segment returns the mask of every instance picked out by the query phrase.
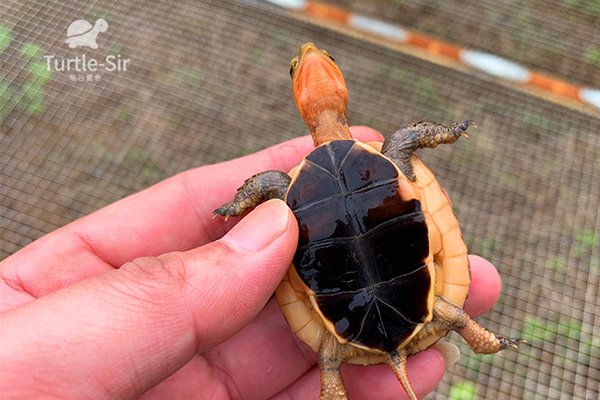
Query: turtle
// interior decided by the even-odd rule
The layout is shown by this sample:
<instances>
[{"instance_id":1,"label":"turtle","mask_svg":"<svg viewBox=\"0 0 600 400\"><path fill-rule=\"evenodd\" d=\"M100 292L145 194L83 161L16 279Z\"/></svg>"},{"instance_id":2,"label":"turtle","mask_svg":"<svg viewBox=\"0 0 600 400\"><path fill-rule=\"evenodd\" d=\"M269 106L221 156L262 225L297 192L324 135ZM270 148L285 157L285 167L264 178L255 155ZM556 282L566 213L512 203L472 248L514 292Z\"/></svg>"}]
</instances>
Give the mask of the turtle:
<instances>
[{"instance_id":1,"label":"turtle","mask_svg":"<svg viewBox=\"0 0 600 400\"><path fill-rule=\"evenodd\" d=\"M87 46L97 50L98 46L96 42L97 35L101 32L106 32L109 27L105 19L99 18L93 27L88 21L82 19L72 22L69 26L67 32L68 39L64 42L68 43L70 48L75 48L79 46Z\"/></svg>"},{"instance_id":2,"label":"turtle","mask_svg":"<svg viewBox=\"0 0 600 400\"><path fill-rule=\"evenodd\" d=\"M288 173L272 170L259 173L246 180L232 200L214 211L215 216L238 216L265 200L277 198L286 202L297 218L299 229L298 246L289 270L276 290L275 295L289 326L299 339L318 353L321 379L321 400L348 399L339 367L345 362L362 365L388 363L411 400L417 399L406 372L406 358L430 347L450 331L456 331L467 341L474 352L489 354L510 347L516 348L521 339L498 337L473 321L463 310L471 280L466 246L448 198L431 172L414 153L418 149L456 142L475 123L469 120L455 123L448 127L432 122L419 122L398 130L381 143L363 143L352 138L347 121L348 96L343 76L332 56L312 43L305 43L290 65L295 103L313 138L315 149Z\"/></svg>"}]
</instances>

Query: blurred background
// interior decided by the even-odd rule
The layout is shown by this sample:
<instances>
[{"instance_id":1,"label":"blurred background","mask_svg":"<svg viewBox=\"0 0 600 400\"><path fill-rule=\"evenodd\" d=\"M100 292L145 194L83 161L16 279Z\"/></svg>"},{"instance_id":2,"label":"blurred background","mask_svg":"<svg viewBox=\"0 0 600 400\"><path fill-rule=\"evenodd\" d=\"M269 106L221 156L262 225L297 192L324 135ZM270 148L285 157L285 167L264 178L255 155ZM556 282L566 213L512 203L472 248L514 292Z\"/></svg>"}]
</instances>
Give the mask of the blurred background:
<instances>
[{"instance_id":1,"label":"blurred background","mask_svg":"<svg viewBox=\"0 0 600 400\"><path fill-rule=\"evenodd\" d=\"M479 124L467 140L420 153L451 198L470 252L484 256L498 268L503 281L502 295L493 310L477 322L502 335L526 338L530 344L492 356L475 356L456 334L449 338L461 347L462 356L429 399L598 399L600 395L600 121L597 108L573 99L495 77L433 52L353 28L338 14L366 16L454 46L495 54L554 80L549 87L600 87L600 1L569 0L448 0L342 1L318 2L328 13L307 13L306 1L279 1L279 6L260 0L107 1L2 0L0 7L0 260L41 236L117 200L185 170L249 154L308 132L292 100L289 65L300 45L310 40L333 55L346 78L350 99L349 117L351 125L369 125L386 136L408 123L425 120L448 124L470 118ZM125 67L84 72L59 61L84 57L128 61ZM89 38L97 33L98 48L68 46L67 37ZM98 18L106 20L109 29L93 33ZM90 23L71 26L80 18Z\"/></svg>"}]
</instances>

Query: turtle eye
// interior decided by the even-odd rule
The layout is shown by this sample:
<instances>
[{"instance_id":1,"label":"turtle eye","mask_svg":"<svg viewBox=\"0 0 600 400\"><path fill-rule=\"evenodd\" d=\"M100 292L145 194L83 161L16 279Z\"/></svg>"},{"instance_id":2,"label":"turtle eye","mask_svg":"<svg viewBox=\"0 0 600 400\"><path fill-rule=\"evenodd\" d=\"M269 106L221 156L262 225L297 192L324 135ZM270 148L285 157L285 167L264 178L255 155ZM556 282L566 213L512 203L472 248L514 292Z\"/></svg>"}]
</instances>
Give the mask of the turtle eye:
<instances>
[{"instance_id":1,"label":"turtle eye","mask_svg":"<svg viewBox=\"0 0 600 400\"><path fill-rule=\"evenodd\" d=\"M298 58L296 57L291 61L290 68L290 75L293 76L293 74L297 66L298 62Z\"/></svg>"},{"instance_id":2,"label":"turtle eye","mask_svg":"<svg viewBox=\"0 0 600 400\"><path fill-rule=\"evenodd\" d=\"M324 50L322 50L323 54L328 57L333 61L335 62L335 61L334 57Z\"/></svg>"}]
</instances>

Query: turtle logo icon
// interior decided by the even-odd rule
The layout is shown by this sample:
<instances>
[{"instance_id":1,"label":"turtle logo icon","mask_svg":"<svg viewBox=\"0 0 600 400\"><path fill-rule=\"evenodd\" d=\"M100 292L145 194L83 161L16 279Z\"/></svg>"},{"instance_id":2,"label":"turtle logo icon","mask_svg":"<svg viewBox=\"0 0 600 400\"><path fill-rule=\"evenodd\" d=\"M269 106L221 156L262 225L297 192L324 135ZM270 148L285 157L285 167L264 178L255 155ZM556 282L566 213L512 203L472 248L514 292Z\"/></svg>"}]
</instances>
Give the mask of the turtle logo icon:
<instances>
[{"instance_id":1,"label":"turtle logo icon","mask_svg":"<svg viewBox=\"0 0 600 400\"><path fill-rule=\"evenodd\" d=\"M64 42L68 43L70 48L73 48L87 46L93 49L97 49L99 45L95 42L97 37L100 32L106 32L108 28L108 23L103 19L101 18L96 21L94 27L87 21L82 19L72 22L69 26L67 32L68 39Z\"/></svg>"}]
</instances>

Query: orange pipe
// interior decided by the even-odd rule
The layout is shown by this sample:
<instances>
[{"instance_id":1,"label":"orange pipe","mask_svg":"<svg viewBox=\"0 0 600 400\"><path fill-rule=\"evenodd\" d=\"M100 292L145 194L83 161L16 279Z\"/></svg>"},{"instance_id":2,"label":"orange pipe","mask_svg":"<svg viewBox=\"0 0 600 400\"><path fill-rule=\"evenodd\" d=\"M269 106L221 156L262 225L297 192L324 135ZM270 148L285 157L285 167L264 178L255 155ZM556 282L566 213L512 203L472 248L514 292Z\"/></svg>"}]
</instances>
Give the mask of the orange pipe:
<instances>
[{"instance_id":1,"label":"orange pipe","mask_svg":"<svg viewBox=\"0 0 600 400\"><path fill-rule=\"evenodd\" d=\"M554 79L544 75L534 72L530 72L530 79L528 83L532 86L555 93L574 100L581 101L579 94L581 87L562 81Z\"/></svg>"},{"instance_id":2,"label":"orange pipe","mask_svg":"<svg viewBox=\"0 0 600 400\"><path fill-rule=\"evenodd\" d=\"M349 20L350 16L349 12L339 8L323 4L310 1L305 9L306 13L317 17L345 24Z\"/></svg>"},{"instance_id":3,"label":"orange pipe","mask_svg":"<svg viewBox=\"0 0 600 400\"><path fill-rule=\"evenodd\" d=\"M460 61L459 55L460 53L460 48L422 35L416 34L411 32L409 34L407 42L412 45L419 47L426 50L431 54L437 55L441 55Z\"/></svg>"}]
</instances>

